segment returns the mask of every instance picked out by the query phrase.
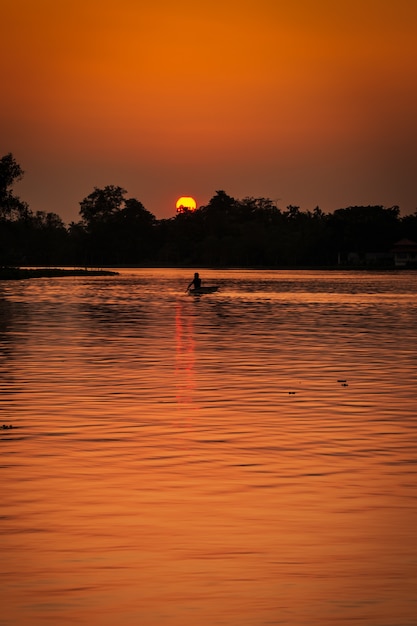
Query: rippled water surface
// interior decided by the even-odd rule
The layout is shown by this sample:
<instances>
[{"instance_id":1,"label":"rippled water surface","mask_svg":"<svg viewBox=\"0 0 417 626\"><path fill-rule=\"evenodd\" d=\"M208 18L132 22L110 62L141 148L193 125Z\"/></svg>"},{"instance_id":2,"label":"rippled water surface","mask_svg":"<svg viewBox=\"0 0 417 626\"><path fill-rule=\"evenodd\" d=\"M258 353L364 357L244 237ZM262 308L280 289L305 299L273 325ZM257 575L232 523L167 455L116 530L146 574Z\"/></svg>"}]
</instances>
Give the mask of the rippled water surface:
<instances>
[{"instance_id":1,"label":"rippled water surface","mask_svg":"<svg viewBox=\"0 0 417 626\"><path fill-rule=\"evenodd\" d=\"M193 273L182 270L122 270L119 276L8 281L0 284L0 423L9 426L0 430L1 480L0 626L64 625L115 626L226 626L313 625L414 626L417 622L417 436L417 273L201 271L206 282L221 285L218 293L195 297L183 293Z\"/></svg>"}]
</instances>

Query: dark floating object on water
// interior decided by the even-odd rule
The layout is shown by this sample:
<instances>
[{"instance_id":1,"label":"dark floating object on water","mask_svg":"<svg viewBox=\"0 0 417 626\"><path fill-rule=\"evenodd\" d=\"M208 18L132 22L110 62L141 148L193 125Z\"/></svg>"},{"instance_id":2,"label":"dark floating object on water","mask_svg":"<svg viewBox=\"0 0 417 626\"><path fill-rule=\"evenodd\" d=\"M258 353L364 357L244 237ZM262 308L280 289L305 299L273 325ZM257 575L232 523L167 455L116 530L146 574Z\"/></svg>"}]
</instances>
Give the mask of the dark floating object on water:
<instances>
[{"instance_id":1,"label":"dark floating object on water","mask_svg":"<svg viewBox=\"0 0 417 626\"><path fill-rule=\"evenodd\" d=\"M188 292L191 295L200 295L212 293L216 292L219 288L218 286L200 286L202 287L191 289L189 289Z\"/></svg>"},{"instance_id":2,"label":"dark floating object on water","mask_svg":"<svg viewBox=\"0 0 417 626\"><path fill-rule=\"evenodd\" d=\"M348 383L342 383L342 385L340 386L347 387L348 385Z\"/></svg>"},{"instance_id":3,"label":"dark floating object on water","mask_svg":"<svg viewBox=\"0 0 417 626\"><path fill-rule=\"evenodd\" d=\"M12 429L13 427L14 426L10 425L3 424L2 427L2 429Z\"/></svg>"},{"instance_id":4,"label":"dark floating object on water","mask_svg":"<svg viewBox=\"0 0 417 626\"><path fill-rule=\"evenodd\" d=\"M295 391L291 391L287 393L289 393L289 395L294 395L297 393Z\"/></svg>"},{"instance_id":5,"label":"dark floating object on water","mask_svg":"<svg viewBox=\"0 0 417 626\"><path fill-rule=\"evenodd\" d=\"M340 383L345 383L348 381L345 379L338 379L337 382Z\"/></svg>"}]
</instances>

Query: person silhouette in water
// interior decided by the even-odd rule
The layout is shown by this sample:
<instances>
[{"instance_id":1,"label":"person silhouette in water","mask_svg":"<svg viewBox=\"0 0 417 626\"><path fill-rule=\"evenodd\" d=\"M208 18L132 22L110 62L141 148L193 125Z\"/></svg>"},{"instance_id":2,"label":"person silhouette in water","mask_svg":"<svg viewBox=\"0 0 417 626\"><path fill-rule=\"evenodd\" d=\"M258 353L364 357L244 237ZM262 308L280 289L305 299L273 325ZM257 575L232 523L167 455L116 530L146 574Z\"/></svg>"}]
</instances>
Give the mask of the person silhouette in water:
<instances>
[{"instance_id":1,"label":"person silhouette in water","mask_svg":"<svg viewBox=\"0 0 417 626\"><path fill-rule=\"evenodd\" d=\"M193 287L194 285L194 289L200 289L201 287L201 280L198 272L195 272L193 280L190 283L187 288L188 291L192 285Z\"/></svg>"}]
</instances>

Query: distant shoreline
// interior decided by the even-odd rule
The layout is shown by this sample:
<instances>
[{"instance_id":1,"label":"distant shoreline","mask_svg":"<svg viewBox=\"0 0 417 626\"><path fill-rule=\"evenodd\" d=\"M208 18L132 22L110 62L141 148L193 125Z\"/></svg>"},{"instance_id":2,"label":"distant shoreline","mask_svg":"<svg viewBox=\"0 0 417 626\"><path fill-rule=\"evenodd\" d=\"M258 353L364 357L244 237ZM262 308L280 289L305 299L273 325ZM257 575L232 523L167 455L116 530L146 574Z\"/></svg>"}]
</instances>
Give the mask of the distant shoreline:
<instances>
[{"instance_id":1,"label":"distant shoreline","mask_svg":"<svg viewBox=\"0 0 417 626\"><path fill-rule=\"evenodd\" d=\"M116 276L120 273L114 269L62 268L47 268L49 267L28 268L0 267L0 281L5 280L18 280L38 278L82 277L97 276ZM272 267L268 266L258 267L214 267L204 266L205 269L220 271L225 270L284 271L335 271L374 272L401 272L405 270L415 270L417 268L408 266L403 267L387 266L355 265L339 265L337 266L308 266ZM192 266L159 266L131 265L127 266L121 265L115 267L120 270L127 269L192 269Z\"/></svg>"},{"instance_id":2,"label":"distant shoreline","mask_svg":"<svg viewBox=\"0 0 417 626\"><path fill-rule=\"evenodd\" d=\"M114 271L99 269L95 270L91 269L84 269L44 268L24 268L2 267L0 270L0 280L17 280L37 278L51 278L77 276L107 276L118 275L118 272Z\"/></svg>"}]
</instances>

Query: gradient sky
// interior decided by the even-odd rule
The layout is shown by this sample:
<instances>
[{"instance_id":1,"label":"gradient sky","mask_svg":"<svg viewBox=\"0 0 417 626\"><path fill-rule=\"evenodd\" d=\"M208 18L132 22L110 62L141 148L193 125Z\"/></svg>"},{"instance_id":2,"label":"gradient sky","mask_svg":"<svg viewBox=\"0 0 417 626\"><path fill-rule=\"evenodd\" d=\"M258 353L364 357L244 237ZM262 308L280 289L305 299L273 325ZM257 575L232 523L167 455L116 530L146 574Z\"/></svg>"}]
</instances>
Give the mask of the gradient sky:
<instances>
[{"instance_id":1,"label":"gradient sky","mask_svg":"<svg viewBox=\"0 0 417 626\"><path fill-rule=\"evenodd\" d=\"M220 189L239 199L249 196L272 198L282 210L291 203L309 211L318 205L326 212L357 204L399 205L404 215L417 210L417 3L411 0L198 0L1 0L0 49L2 84L0 103L0 157L11 151L26 173L14 190L32 209L56 212L67 222L79 219L79 202L97 186L121 185L159 219L174 216L177 197L190 194L202 206Z\"/></svg>"}]
</instances>

